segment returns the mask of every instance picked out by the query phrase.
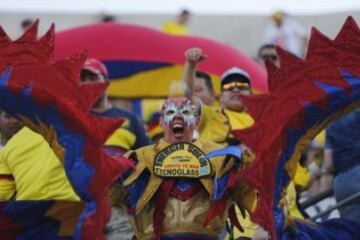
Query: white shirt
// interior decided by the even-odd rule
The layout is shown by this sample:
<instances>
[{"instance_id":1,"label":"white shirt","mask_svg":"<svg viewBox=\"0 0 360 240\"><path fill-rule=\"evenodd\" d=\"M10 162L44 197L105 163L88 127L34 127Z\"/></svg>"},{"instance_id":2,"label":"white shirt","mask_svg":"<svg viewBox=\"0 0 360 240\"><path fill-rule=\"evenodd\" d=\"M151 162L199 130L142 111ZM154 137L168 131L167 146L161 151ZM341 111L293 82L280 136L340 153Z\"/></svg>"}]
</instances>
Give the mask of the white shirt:
<instances>
[{"instance_id":1,"label":"white shirt","mask_svg":"<svg viewBox=\"0 0 360 240\"><path fill-rule=\"evenodd\" d=\"M298 56L303 56L303 40L306 36L306 31L299 23L292 19L287 17L284 17L282 25L278 28L273 21L265 30L264 39L264 43L268 44L269 43L275 44L280 46L294 54Z\"/></svg>"}]
</instances>

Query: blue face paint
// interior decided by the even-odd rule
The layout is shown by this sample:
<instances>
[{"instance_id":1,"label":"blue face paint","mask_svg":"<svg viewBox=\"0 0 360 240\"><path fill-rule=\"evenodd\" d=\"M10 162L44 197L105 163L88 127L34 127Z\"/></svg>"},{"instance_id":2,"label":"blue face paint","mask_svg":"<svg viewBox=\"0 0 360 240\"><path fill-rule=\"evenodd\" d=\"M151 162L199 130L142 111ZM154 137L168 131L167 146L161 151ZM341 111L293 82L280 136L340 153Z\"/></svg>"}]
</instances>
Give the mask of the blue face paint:
<instances>
[{"instance_id":1,"label":"blue face paint","mask_svg":"<svg viewBox=\"0 0 360 240\"><path fill-rule=\"evenodd\" d=\"M177 106L175 102L171 102L171 101L165 103L164 106L163 111L164 121L166 125L170 125L176 116L177 117L182 118L187 126L188 126L192 125L196 123L196 110L195 106L189 101L187 100L182 103L180 107Z\"/></svg>"},{"instance_id":2,"label":"blue face paint","mask_svg":"<svg viewBox=\"0 0 360 240\"><path fill-rule=\"evenodd\" d=\"M179 108L180 114L184 120L185 124L189 126L192 125L194 125L196 122L196 116L195 112L196 110L194 105L188 102L187 102L183 104L182 105L180 109Z\"/></svg>"},{"instance_id":3,"label":"blue face paint","mask_svg":"<svg viewBox=\"0 0 360 240\"><path fill-rule=\"evenodd\" d=\"M163 111L164 117L164 121L166 125L170 125L173 120L178 113L178 108L175 103L171 102L171 103L166 104Z\"/></svg>"}]
</instances>

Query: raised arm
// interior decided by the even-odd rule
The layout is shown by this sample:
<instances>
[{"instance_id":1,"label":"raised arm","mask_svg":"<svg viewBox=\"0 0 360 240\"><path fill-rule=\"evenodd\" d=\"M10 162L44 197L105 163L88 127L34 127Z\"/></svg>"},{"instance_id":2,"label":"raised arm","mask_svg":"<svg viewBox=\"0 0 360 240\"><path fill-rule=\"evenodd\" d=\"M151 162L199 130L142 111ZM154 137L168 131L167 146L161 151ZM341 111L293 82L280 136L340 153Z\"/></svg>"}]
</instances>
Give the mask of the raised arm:
<instances>
[{"instance_id":1,"label":"raised arm","mask_svg":"<svg viewBox=\"0 0 360 240\"><path fill-rule=\"evenodd\" d=\"M194 92L194 84L196 71L196 67L198 63L206 58L206 56L201 52L203 51L199 48L191 48L185 51L185 58L186 60L184 65L184 69L182 77L182 81L187 85L188 89L188 93L187 93L189 98L193 98Z\"/></svg>"}]
</instances>

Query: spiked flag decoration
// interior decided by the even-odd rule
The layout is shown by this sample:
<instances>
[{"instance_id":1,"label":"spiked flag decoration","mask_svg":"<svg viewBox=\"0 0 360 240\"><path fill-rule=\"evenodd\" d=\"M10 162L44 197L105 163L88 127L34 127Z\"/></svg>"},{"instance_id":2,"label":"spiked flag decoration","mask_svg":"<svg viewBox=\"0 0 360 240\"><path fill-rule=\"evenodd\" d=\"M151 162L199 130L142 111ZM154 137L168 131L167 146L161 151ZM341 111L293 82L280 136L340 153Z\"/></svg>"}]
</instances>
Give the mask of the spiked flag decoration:
<instances>
[{"instance_id":1,"label":"spiked flag decoration","mask_svg":"<svg viewBox=\"0 0 360 240\"><path fill-rule=\"evenodd\" d=\"M48 199L17 201L16 196L9 201L0 202L0 235L2 239L104 239L102 231L108 216L108 204L105 197L109 185L132 166L126 158L108 156L100 149L111 132L121 124L118 120L104 119L89 115L89 110L97 98L106 89L106 84L81 85L77 80L87 54L83 53L71 58L57 62L53 61L54 25L42 38L37 39L38 21L21 37L13 42L0 27L0 108L19 118L30 128L44 137L63 166L67 178L81 202L71 202ZM294 174L300 153L310 140L332 120L346 114L360 105L360 29L350 17L334 41L313 30L307 55L304 61L278 48L281 61L281 69L268 64L270 94L242 98L255 122L251 128L240 131L234 131L234 135L253 150L256 158L251 165L238 175L231 176L231 183L237 180L244 181L258 189L261 195L252 219L270 231L273 239L358 239L360 229L346 221L332 221L321 225L292 221L286 215L282 199L283 191Z\"/></svg>"},{"instance_id":2,"label":"spiked flag decoration","mask_svg":"<svg viewBox=\"0 0 360 240\"><path fill-rule=\"evenodd\" d=\"M18 39L13 42L0 27L0 109L18 117L30 128L41 135L47 140L65 169L66 176L77 194L85 205L83 210L72 223L77 228L71 233L64 233L63 228L67 216L65 212L59 210L59 205L66 205L68 215L75 211L73 203L63 203L54 199L46 199L35 201L16 201L16 198L0 204L0 235L13 239L40 239L63 239L70 237L85 239L103 239L102 229L107 220L109 209L105 197L108 186L124 172L130 166L126 159L108 156L100 149L109 135L122 123L114 119L104 119L90 115L89 110L98 97L106 89L107 84L95 84L81 85L78 81L80 72L86 57L85 52L68 59L57 62L53 61L54 24L43 37L37 39L38 20L33 26Z\"/></svg>"},{"instance_id":3,"label":"spiked flag decoration","mask_svg":"<svg viewBox=\"0 0 360 240\"><path fill-rule=\"evenodd\" d=\"M236 131L232 133L254 151L256 157L253 163L237 177L258 189L261 197L258 202L257 207L251 218L255 222L269 230L273 239L288 239L283 228L295 229L293 239L355 239L342 234L340 238L328 227L335 224L319 225L309 225L298 222L293 225L289 224L290 220L286 215L283 202L284 190L294 175L301 151L309 144L310 140L320 132L331 121L342 116L360 106L360 29L350 16L335 40L331 40L314 28L311 34L308 51L305 59L300 59L280 48L276 49L280 57L281 69L277 68L268 61L267 65L269 74L269 85L270 93L264 95L244 97L242 99L255 122L251 128L240 131ZM316 235L319 228L327 234ZM359 236L359 227L352 236ZM308 231L305 235L299 235L299 228L303 234ZM343 226L342 231L350 230Z\"/></svg>"}]
</instances>

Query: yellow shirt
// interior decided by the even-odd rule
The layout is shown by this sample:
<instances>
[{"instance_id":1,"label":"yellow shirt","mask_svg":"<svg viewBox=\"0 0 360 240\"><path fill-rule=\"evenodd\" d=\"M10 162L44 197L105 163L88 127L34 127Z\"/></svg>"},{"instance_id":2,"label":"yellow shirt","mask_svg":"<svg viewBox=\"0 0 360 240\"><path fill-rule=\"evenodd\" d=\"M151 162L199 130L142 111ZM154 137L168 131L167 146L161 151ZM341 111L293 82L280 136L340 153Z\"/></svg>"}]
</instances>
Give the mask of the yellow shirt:
<instances>
[{"instance_id":1,"label":"yellow shirt","mask_svg":"<svg viewBox=\"0 0 360 240\"><path fill-rule=\"evenodd\" d=\"M233 130L237 130L244 129L250 127L254 124L254 121L248 113L244 112L236 112L225 109L217 108L205 105L203 105L201 115L199 131L200 139L204 139L208 140L224 145L228 145L227 139L232 137L230 132ZM244 233L240 233L236 228L234 231L234 236L239 237L252 237L253 232L257 227L257 225L251 222L248 214L244 219L242 216L238 208L236 206L236 213L239 220L241 224L244 229ZM229 239L229 236L226 237Z\"/></svg>"},{"instance_id":2,"label":"yellow shirt","mask_svg":"<svg viewBox=\"0 0 360 240\"><path fill-rule=\"evenodd\" d=\"M13 180L0 179L0 200L8 200L13 197L17 200L59 200L80 201L79 197L77 196L67 178L62 162L58 159L49 145L42 136L32 131L28 128L24 127L8 141L8 142L0 151L0 175L7 176L12 176Z\"/></svg>"},{"instance_id":3,"label":"yellow shirt","mask_svg":"<svg viewBox=\"0 0 360 240\"><path fill-rule=\"evenodd\" d=\"M189 35L190 33L187 27L178 23L174 21L170 21L163 24L161 28L162 31L170 34L179 35Z\"/></svg>"},{"instance_id":4,"label":"yellow shirt","mask_svg":"<svg viewBox=\"0 0 360 240\"><path fill-rule=\"evenodd\" d=\"M224 109L224 113L227 117L228 118L231 130L238 130L245 129L250 127L254 124L254 120L252 118L248 113L244 112L235 112L230 110Z\"/></svg>"},{"instance_id":5,"label":"yellow shirt","mask_svg":"<svg viewBox=\"0 0 360 240\"><path fill-rule=\"evenodd\" d=\"M124 151L127 151L133 148L136 142L136 136L133 132L129 131L128 127L130 126L130 123L128 119L126 119L122 126L112 133L112 134L107 140L104 145L107 146L115 146L124 149Z\"/></svg>"},{"instance_id":6,"label":"yellow shirt","mask_svg":"<svg viewBox=\"0 0 360 240\"><path fill-rule=\"evenodd\" d=\"M227 143L226 141L230 127L229 126L229 122L225 115L222 113L220 108L216 108L205 105L202 106L200 121L200 125L198 130L199 132L199 138L215 142L219 144L226 145Z\"/></svg>"},{"instance_id":7,"label":"yellow shirt","mask_svg":"<svg viewBox=\"0 0 360 240\"><path fill-rule=\"evenodd\" d=\"M218 143L218 144L227 145L227 139L231 136L230 131L244 129L250 127L254 124L254 121L248 113L244 112L236 112L224 109L203 105L202 108L199 131L200 139L204 139Z\"/></svg>"}]
</instances>

